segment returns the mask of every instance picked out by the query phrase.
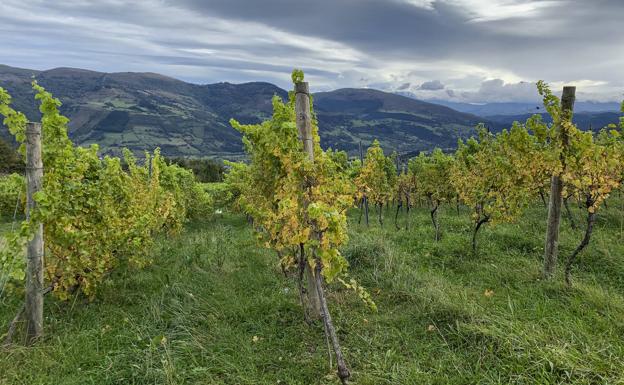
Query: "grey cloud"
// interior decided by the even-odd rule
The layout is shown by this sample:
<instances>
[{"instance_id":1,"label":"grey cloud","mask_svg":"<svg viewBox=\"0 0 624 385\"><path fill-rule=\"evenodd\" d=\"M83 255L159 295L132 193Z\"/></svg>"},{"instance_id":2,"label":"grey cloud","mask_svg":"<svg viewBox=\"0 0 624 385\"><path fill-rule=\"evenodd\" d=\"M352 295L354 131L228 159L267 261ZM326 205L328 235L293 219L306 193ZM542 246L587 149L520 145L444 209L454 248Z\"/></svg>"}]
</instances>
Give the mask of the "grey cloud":
<instances>
[{"instance_id":1,"label":"grey cloud","mask_svg":"<svg viewBox=\"0 0 624 385\"><path fill-rule=\"evenodd\" d=\"M361 50L391 53L395 56L412 57L414 52L418 52L419 56L434 56L442 54L451 47L460 48L464 41L486 37L478 25L464 23L467 17L456 9L441 2L434 3L435 10L412 6L406 1L384 0L319 0L312 2L298 2L296 8L291 1L281 0L250 1L240 0L215 0L208 2L201 0L182 0L183 4L193 7L196 11L209 15L215 14L232 19L259 22L305 36L316 36L346 43Z\"/></svg>"},{"instance_id":2,"label":"grey cloud","mask_svg":"<svg viewBox=\"0 0 624 385\"><path fill-rule=\"evenodd\" d=\"M467 93L466 97L472 101L505 102L517 101L534 102L539 100L539 98L535 83L524 82L512 83L506 84L502 79L491 79L493 80L484 81L477 92L473 93Z\"/></svg>"},{"instance_id":3,"label":"grey cloud","mask_svg":"<svg viewBox=\"0 0 624 385\"><path fill-rule=\"evenodd\" d=\"M419 89L424 90L431 90L429 91L441 90L445 88L444 84L443 84L438 80L431 80L433 81L428 81L421 84L419 88Z\"/></svg>"},{"instance_id":4,"label":"grey cloud","mask_svg":"<svg viewBox=\"0 0 624 385\"><path fill-rule=\"evenodd\" d=\"M624 64L624 51L617 47L624 47L624 34L619 34L621 18L624 13L624 2L617 0L562 0L550 2L550 6L541 8L531 17L513 17L502 20L475 22L473 16L450 1L440 0L433 2L433 10L411 6L407 1L382 1L360 0L345 1L323 0L298 5L295 9L284 0L270 0L249 4L241 0L215 0L208 3L198 0L184 0L198 11L235 19L255 21L272 25L290 32L310 36L317 36L346 43L375 57L382 57L387 61L425 61L436 60L453 61L482 68L484 72L491 70L532 81L543 78L549 81L570 81L583 79L604 80L613 84L622 84L618 74ZM530 1L517 1L514 3L533 3ZM598 57L610 59L596 62ZM482 77L498 76L494 73ZM593 23L588 20L600 20Z\"/></svg>"},{"instance_id":5,"label":"grey cloud","mask_svg":"<svg viewBox=\"0 0 624 385\"><path fill-rule=\"evenodd\" d=\"M291 67L303 67L316 89L375 85L388 90L407 90L417 84L429 94L447 98L524 100L536 97L533 81L543 79L551 82L586 81L579 94L591 99L598 93L603 98L620 98L624 87L621 71L624 66L624 34L618 33L624 13L624 0L558 0L550 1L512 0L499 1L431 0L431 7L418 7L405 0L317 0L313 2L293 2L289 0L138 0L133 2L72 0L44 1L3 0L0 4L0 29L4 37L0 42L0 56L5 64L42 69L58 66L74 66L106 71L151 71L198 82L266 80L287 88ZM526 17L510 14L509 7L526 5L538 7ZM501 15L494 14L499 4Z\"/></svg>"},{"instance_id":6,"label":"grey cloud","mask_svg":"<svg viewBox=\"0 0 624 385\"><path fill-rule=\"evenodd\" d=\"M289 66L260 63L249 61L235 60L231 60L216 58L206 58L178 56L167 56L143 55L142 57L149 61L154 61L167 64L183 66L212 67L221 69L238 70L246 70L272 72L289 74L293 68ZM316 69L311 69L306 71L306 75L331 77L337 75L329 71L325 71Z\"/></svg>"}]
</instances>

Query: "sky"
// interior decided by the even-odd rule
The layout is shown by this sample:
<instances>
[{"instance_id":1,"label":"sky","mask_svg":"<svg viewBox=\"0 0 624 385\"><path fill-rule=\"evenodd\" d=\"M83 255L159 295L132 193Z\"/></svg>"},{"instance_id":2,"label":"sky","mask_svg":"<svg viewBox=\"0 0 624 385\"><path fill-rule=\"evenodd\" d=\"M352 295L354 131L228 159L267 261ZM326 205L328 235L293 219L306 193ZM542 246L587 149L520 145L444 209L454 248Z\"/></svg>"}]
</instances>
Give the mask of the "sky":
<instances>
[{"instance_id":1,"label":"sky","mask_svg":"<svg viewBox=\"0 0 624 385\"><path fill-rule=\"evenodd\" d=\"M280 0L0 0L0 64L42 70L58 67L73 67L109 72L156 72L194 83L265 81L290 89L290 73L294 67L303 69L313 91L321 91L347 87L368 87L393 92L404 92L421 99L437 99L475 103L498 102L533 102L537 100L535 81L542 79L558 90L565 84L577 85L577 100L621 101L624 97L624 0L313 0L307 1Z\"/></svg>"}]
</instances>

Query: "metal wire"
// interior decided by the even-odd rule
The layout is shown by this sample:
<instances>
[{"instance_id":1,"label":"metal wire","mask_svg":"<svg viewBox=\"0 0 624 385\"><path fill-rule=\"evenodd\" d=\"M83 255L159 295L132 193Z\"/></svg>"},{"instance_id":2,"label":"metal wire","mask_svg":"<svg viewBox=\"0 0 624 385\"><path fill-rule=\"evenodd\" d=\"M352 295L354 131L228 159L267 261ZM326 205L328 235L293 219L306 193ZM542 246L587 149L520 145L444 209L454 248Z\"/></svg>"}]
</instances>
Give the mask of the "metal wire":
<instances>
[{"instance_id":1,"label":"metal wire","mask_svg":"<svg viewBox=\"0 0 624 385\"><path fill-rule=\"evenodd\" d=\"M19 193L18 191L18 196L16 202L13 216L13 220L11 226L11 232L15 231L14 230L15 224L17 220L17 214L19 207L20 200L21 198L22 190L20 189Z\"/></svg>"}]
</instances>

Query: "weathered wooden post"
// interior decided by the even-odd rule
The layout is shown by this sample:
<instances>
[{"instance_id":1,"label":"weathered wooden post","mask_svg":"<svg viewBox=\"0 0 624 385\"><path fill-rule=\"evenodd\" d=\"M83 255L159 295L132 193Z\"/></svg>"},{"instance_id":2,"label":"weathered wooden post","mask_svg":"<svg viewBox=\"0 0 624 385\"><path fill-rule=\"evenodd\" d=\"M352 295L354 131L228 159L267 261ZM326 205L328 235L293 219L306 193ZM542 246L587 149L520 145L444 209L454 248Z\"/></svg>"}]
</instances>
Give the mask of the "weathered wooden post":
<instances>
[{"instance_id":1,"label":"weathered wooden post","mask_svg":"<svg viewBox=\"0 0 624 385\"><path fill-rule=\"evenodd\" d=\"M300 139L303 143L304 151L311 162L314 162L314 146L312 134L312 121L310 107L309 87L307 82L295 83L295 101L296 123ZM316 285L316 281L310 264L305 262L304 273L307 285L306 297L307 301L303 304L306 308L306 314L312 319L321 319L321 306Z\"/></svg>"},{"instance_id":2,"label":"weathered wooden post","mask_svg":"<svg viewBox=\"0 0 624 385\"><path fill-rule=\"evenodd\" d=\"M31 224L33 210L37 205L34 198L35 194L42 189L43 175L42 148L41 140L42 128L40 123L28 123L26 130L26 161L27 201L26 214L27 220L34 229L34 236L27 244L27 258L25 292L25 318L27 325L27 341L30 345L43 335L43 262L44 247L42 223Z\"/></svg>"},{"instance_id":3,"label":"weathered wooden post","mask_svg":"<svg viewBox=\"0 0 624 385\"><path fill-rule=\"evenodd\" d=\"M366 194L364 194L363 199L363 204L365 212L365 217L367 228L369 225L369 209L368 202ZM361 140L360 139L359 146L359 150L361 163L361 167L364 167L364 162L363 149Z\"/></svg>"},{"instance_id":4,"label":"weathered wooden post","mask_svg":"<svg viewBox=\"0 0 624 385\"><path fill-rule=\"evenodd\" d=\"M556 269L558 253L558 243L561 213L563 184L561 178L561 174L552 175L549 202L548 218L546 235L543 274L544 278L549 279L554 275ZM575 93L576 87L571 86L564 87L561 101L562 121L571 121L572 115L575 99ZM562 148L562 152L560 156L560 160L563 166L562 170L566 168L565 161L565 157L568 150L569 140L566 130L559 126L554 128L559 132Z\"/></svg>"}]
</instances>

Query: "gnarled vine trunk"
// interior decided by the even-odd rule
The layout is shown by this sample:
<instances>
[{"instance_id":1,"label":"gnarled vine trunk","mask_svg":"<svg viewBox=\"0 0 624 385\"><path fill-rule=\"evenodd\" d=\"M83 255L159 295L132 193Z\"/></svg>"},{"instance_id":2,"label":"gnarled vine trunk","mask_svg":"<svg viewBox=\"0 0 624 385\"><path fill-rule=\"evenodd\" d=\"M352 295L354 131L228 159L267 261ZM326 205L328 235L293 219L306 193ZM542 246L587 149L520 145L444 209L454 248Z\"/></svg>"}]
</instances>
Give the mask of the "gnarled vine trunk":
<instances>
[{"instance_id":1,"label":"gnarled vine trunk","mask_svg":"<svg viewBox=\"0 0 624 385\"><path fill-rule=\"evenodd\" d=\"M411 201L410 203L409 193L406 197L406 215L407 219L406 224L406 230L409 230L410 228L411 220L410 211Z\"/></svg>"},{"instance_id":2,"label":"gnarled vine trunk","mask_svg":"<svg viewBox=\"0 0 624 385\"><path fill-rule=\"evenodd\" d=\"M568 203L569 197L565 197L563 201L564 206L566 211L566 214L570 223L572 230L577 230L577 226L575 220Z\"/></svg>"},{"instance_id":3,"label":"gnarled vine trunk","mask_svg":"<svg viewBox=\"0 0 624 385\"><path fill-rule=\"evenodd\" d=\"M482 225L488 222L490 218L488 216L484 216L482 217L481 217L476 221L473 233L472 242L472 246L473 254L477 255L477 235Z\"/></svg>"},{"instance_id":4,"label":"gnarled vine trunk","mask_svg":"<svg viewBox=\"0 0 624 385\"><path fill-rule=\"evenodd\" d=\"M316 256L316 269L315 273L316 285L318 292L318 296L320 300L321 310L321 316L323 320L326 333L331 341L335 353L338 371L338 375L342 383L346 384L351 372L347 368L341 348L329 310L325 296L324 289L324 284L322 274L322 261Z\"/></svg>"},{"instance_id":5,"label":"gnarled vine trunk","mask_svg":"<svg viewBox=\"0 0 624 385\"><path fill-rule=\"evenodd\" d=\"M440 203L438 200L430 200L431 202L432 207L430 211L430 214L432 222L434 227L435 233L435 240L438 241L440 240L440 227L438 221L437 215Z\"/></svg>"},{"instance_id":6,"label":"gnarled vine trunk","mask_svg":"<svg viewBox=\"0 0 624 385\"><path fill-rule=\"evenodd\" d=\"M400 230L400 228L398 224L398 219L399 211L402 209L403 205L403 200L399 198L398 202L394 220L394 222L396 230Z\"/></svg>"},{"instance_id":7,"label":"gnarled vine trunk","mask_svg":"<svg viewBox=\"0 0 624 385\"><path fill-rule=\"evenodd\" d=\"M541 198L542 202L544 206L544 207L548 207L547 201L546 201L543 189L540 189L539 192L539 194Z\"/></svg>"},{"instance_id":8,"label":"gnarled vine trunk","mask_svg":"<svg viewBox=\"0 0 624 385\"><path fill-rule=\"evenodd\" d=\"M364 202L363 197L361 200L360 198L359 208L359 212L358 225L362 223L361 222L364 206Z\"/></svg>"},{"instance_id":9,"label":"gnarled vine trunk","mask_svg":"<svg viewBox=\"0 0 624 385\"><path fill-rule=\"evenodd\" d=\"M571 286L571 274L572 266L576 260L581 251L589 244L595 222L596 216L595 212L590 212L588 209L587 221L587 225L585 231L584 236L581 242L573 252L570 256L566 262L565 269L565 281L567 286ZM586 207L589 209L592 205L589 199Z\"/></svg>"}]
</instances>

